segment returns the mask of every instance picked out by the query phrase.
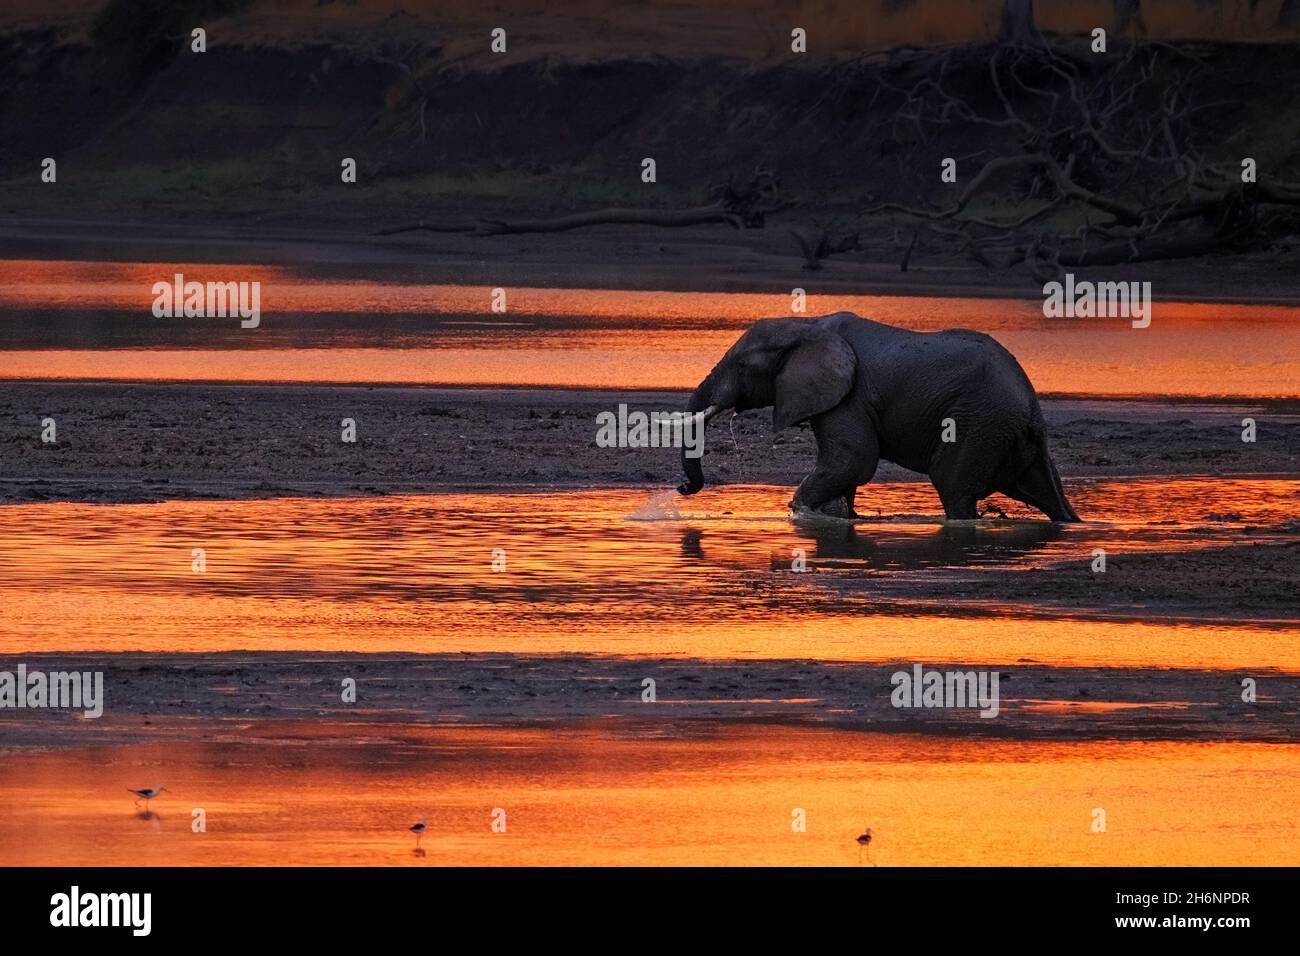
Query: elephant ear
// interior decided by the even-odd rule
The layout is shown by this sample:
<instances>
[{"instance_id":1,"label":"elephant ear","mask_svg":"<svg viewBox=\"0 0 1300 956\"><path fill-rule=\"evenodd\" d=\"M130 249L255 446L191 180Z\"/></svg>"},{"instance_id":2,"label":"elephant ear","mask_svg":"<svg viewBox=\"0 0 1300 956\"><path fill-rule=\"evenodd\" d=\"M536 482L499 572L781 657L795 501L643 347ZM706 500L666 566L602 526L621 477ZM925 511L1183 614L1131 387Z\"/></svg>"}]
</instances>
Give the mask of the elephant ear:
<instances>
[{"instance_id":1,"label":"elephant ear","mask_svg":"<svg viewBox=\"0 0 1300 956\"><path fill-rule=\"evenodd\" d=\"M856 367L856 358L850 346L838 335L829 333L806 339L792 350L775 380L775 398L773 412L773 427L777 431L829 410L839 404L852 388Z\"/></svg>"}]
</instances>

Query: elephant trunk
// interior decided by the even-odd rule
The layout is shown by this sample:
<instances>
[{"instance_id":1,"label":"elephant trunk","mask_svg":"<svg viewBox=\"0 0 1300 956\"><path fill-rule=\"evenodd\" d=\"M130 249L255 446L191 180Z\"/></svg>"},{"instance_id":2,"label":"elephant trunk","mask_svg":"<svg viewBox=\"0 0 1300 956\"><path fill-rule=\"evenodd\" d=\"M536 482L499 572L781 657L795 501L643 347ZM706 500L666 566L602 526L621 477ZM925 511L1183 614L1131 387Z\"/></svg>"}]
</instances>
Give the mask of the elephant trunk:
<instances>
[{"instance_id":1,"label":"elephant trunk","mask_svg":"<svg viewBox=\"0 0 1300 956\"><path fill-rule=\"evenodd\" d=\"M682 466L685 478L677 489L678 493L687 496L695 494L703 488L704 480L701 459L689 457L686 453L687 449L683 446L682 455Z\"/></svg>"},{"instance_id":2,"label":"elephant trunk","mask_svg":"<svg viewBox=\"0 0 1300 956\"><path fill-rule=\"evenodd\" d=\"M710 401L711 391L710 379L706 379L693 393L687 407L687 413L702 416L699 426L700 430L699 438L701 445L696 450L702 454L703 430L709 420L723 410L721 406ZM683 440L681 458L682 466L685 478L676 490L683 495L692 495L703 489L704 479L700 455L693 456L687 453L692 451Z\"/></svg>"}]
</instances>

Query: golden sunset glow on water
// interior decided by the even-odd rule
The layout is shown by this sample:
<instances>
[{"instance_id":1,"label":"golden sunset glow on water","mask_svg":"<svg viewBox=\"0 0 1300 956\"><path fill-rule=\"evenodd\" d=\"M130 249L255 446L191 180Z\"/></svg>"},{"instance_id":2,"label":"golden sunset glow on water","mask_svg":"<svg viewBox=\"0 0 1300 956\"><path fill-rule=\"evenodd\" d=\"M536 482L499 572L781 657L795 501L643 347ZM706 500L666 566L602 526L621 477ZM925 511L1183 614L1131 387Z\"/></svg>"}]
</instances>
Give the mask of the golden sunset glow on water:
<instances>
[{"instance_id":1,"label":"golden sunset glow on water","mask_svg":"<svg viewBox=\"0 0 1300 956\"><path fill-rule=\"evenodd\" d=\"M90 263L20 260L0 262L0 333L0 378L409 383L457 385L692 388L755 317L790 315L790 293L710 293L588 289L510 288L504 314L492 311L492 287L365 281L266 266L180 263ZM806 301L809 316L847 310L878 321L922 331L959 327L989 332L1016 355L1040 392L1103 395L1294 397L1300 392L1300 326L1294 306L1156 302L1151 327L1137 330L1125 318L1044 318L1041 300L815 294ZM154 282L171 283L178 272L188 281L259 282L262 315L257 329L241 329L239 318L154 318ZM22 348L13 348L19 317L39 306L43 316L22 326Z\"/></svg>"},{"instance_id":2,"label":"golden sunset glow on water","mask_svg":"<svg viewBox=\"0 0 1300 956\"><path fill-rule=\"evenodd\" d=\"M0 865L41 864L52 854L68 865L419 865L435 866L570 865L1015 866L1031 862L1064 865L1279 865L1293 862L1300 826L1293 811L1300 780L1300 745L1007 742L780 727L706 726L687 729L619 723L542 729L330 727L331 739L320 739L321 726L246 725L203 744L156 742L6 758L15 784L0 789ZM125 789L143 777L165 779L177 792L154 801L148 817L133 809ZM430 827L417 856L406 826L425 815ZM192 806L206 809L209 830L196 836L190 827ZM491 832L491 813L498 806L506 810L506 833ZM876 837L865 855L853 840L868 825ZM806 812L807 832L792 831L792 807ZM1106 810L1106 833L1092 832L1093 810ZM360 797L353 782L360 779L383 800Z\"/></svg>"},{"instance_id":3,"label":"golden sunset glow on water","mask_svg":"<svg viewBox=\"0 0 1300 956\"><path fill-rule=\"evenodd\" d=\"M760 935L816 910L850 928L859 946L1046 945L1130 929L1287 930L1300 854L1300 28L1300 0L871 0L649 0L548 4L525 0L11 0L0 9L0 370L0 871L15 877L0 900L6 930L104 929L95 937L266 946L377 945L399 932L432 946L463 925L539 935L560 918L614 918L633 942L742 900L738 925Z\"/></svg>"},{"instance_id":4,"label":"golden sunset glow on water","mask_svg":"<svg viewBox=\"0 0 1300 956\"><path fill-rule=\"evenodd\" d=\"M642 490L485 495L455 494L360 499L166 503L151 505L16 505L0 509L0 574L6 582L6 613L0 623L0 650L224 651L275 650L568 653L739 658L816 658L864 661L965 659L975 652L981 661L1223 668L1246 665L1300 672L1300 634L1265 624L1026 619L1011 606L974 619L948 615L943 590L881 609L873 597L872 575L986 573L1071 560L1101 543L1112 553L1211 546L1235 532L1198 526L1206 505L1198 478L1140 482L1096 482L1073 496L1081 508L1105 509L1111 521L1062 529L1045 521L995 522L964 530L941 526L932 488L919 482L870 487L876 505L903 518L823 534L791 524L785 514L788 489L735 486L680 502L683 513L644 520L648 494ZM1288 518L1295 494L1291 481L1242 479L1219 485L1214 506L1241 508L1241 521L1267 524ZM1169 515L1181 506L1183 523L1149 524L1149 507L1157 499ZM805 549L814 574L783 573L796 546ZM509 555L506 574L492 569L496 547ZM192 571L193 548L204 548L206 571ZM835 585L855 572L861 583L849 591Z\"/></svg>"}]
</instances>

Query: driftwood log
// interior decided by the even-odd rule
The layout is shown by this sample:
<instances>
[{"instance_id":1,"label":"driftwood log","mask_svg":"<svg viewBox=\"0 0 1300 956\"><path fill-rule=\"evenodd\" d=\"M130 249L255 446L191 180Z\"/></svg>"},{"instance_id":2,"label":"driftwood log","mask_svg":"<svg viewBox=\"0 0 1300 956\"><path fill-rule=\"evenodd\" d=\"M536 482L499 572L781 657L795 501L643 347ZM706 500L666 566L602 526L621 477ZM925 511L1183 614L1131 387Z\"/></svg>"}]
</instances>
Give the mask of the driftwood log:
<instances>
[{"instance_id":1,"label":"driftwood log","mask_svg":"<svg viewBox=\"0 0 1300 956\"><path fill-rule=\"evenodd\" d=\"M794 206L797 202L779 199L777 179L771 171L760 169L745 183L737 185L733 177L713 188L714 199L710 204L680 209L628 208L615 207L554 217L511 220L485 217L467 220L443 221L421 221L376 231L373 235L386 236L416 231L440 233L468 233L484 236L532 233L554 233L603 225L646 225L669 228L714 224L728 225L735 229L763 227L767 217Z\"/></svg>"}]
</instances>

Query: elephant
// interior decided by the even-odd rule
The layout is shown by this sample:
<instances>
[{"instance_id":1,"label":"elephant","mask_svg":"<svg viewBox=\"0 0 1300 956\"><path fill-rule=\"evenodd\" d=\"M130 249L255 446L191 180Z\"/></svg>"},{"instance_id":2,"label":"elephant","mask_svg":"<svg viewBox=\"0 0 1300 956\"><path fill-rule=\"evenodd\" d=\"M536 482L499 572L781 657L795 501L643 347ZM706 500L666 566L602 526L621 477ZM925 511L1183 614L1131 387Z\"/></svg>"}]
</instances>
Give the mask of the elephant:
<instances>
[{"instance_id":1,"label":"elephant","mask_svg":"<svg viewBox=\"0 0 1300 956\"><path fill-rule=\"evenodd\" d=\"M819 317L760 319L740 337L692 393L686 411L707 421L723 411L771 407L775 432L808 420L818 445L815 468L800 483L790 504L793 510L854 519L856 490L873 478L881 458L930 477L948 520L977 519L977 502L997 491L1064 523L1081 520L1068 500L1049 450L1046 429L1035 390L1017 360L990 335L964 329L920 333L842 312ZM705 484L700 459L683 449L681 495L696 494Z\"/></svg>"}]
</instances>

